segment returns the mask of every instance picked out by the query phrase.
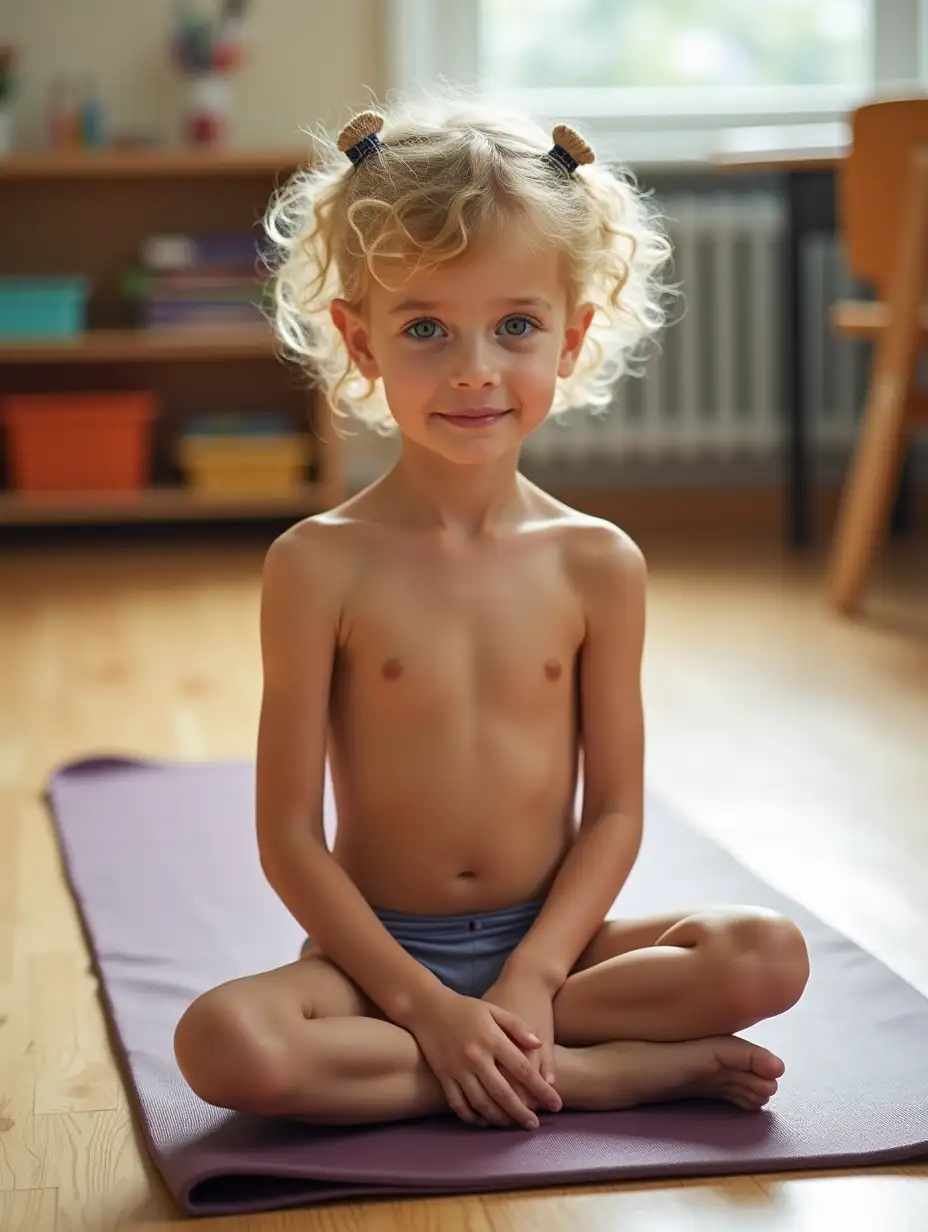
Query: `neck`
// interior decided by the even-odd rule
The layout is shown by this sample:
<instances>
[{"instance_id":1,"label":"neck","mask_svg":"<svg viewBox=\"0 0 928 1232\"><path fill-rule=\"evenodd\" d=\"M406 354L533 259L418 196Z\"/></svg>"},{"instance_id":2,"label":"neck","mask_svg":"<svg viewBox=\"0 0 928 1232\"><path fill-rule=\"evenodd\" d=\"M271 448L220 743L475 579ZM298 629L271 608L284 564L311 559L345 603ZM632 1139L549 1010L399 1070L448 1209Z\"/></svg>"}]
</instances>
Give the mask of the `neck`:
<instances>
[{"instance_id":1,"label":"neck","mask_svg":"<svg viewBox=\"0 0 928 1232\"><path fill-rule=\"evenodd\" d=\"M474 536L511 521L525 506L524 483L517 470L518 450L485 464L462 465L450 462L412 442L405 441L399 460L383 481L405 517L416 524Z\"/></svg>"}]
</instances>

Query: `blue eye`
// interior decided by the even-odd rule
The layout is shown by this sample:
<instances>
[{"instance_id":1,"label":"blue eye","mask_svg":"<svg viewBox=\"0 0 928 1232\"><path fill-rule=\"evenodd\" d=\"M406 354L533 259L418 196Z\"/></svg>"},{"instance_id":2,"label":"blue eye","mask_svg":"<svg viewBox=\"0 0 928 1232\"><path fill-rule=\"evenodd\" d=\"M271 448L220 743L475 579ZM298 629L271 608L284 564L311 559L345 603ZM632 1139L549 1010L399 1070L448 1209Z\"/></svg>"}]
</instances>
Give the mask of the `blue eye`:
<instances>
[{"instance_id":1,"label":"blue eye","mask_svg":"<svg viewBox=\"0 0 928 1232\"><path fill-rule=\"evenodd\" d=\"M417 340L426 341L435 339L440 335L436 332L442 329L434 319L422 319L414 322L404 330L404 334ZM424 330L428 332L416 332L416 331Z\"/></svg>"},{"instance_id":2,"label":"blue eye","mask_svg":"<svg viewBox=\"0 0 928 1232\"><path fill-rule=\"evenodd\" d=\"M403 330L403 335L419 341L432 341L448 335L435 319L423 318L412 323ZM505 338L520 339L528 337L538 328L535 322L526 316L514 315L504 319L499 328Z\"/></svg>"},{"instance_id":3,"label":"blue eye","mask_svg":"<svg viewBox=\"0 0 928 1232\"><path fill-rule=\"evenodd\" d=\"M506 336L512 338L524 338L529 336L536 327L534 322L525 316L512 316L505 319L502 324L502 328ZM511 329L512 326L520 327L516 329Z\"/></svg>"}]
</instances>

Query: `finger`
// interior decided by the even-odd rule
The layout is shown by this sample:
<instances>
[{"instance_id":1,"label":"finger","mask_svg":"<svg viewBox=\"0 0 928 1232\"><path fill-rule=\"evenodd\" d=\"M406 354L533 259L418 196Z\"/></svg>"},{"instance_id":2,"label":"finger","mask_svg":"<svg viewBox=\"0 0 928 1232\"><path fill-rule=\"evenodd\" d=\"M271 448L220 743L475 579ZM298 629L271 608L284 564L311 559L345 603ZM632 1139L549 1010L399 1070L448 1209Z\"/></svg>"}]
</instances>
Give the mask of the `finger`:
<instances>
[{"instance_id":1,"label":"finger","mask_svg":"<svg viewBox=\"0 0 928 1232\"><path fill-rule=\"evenodd\" d=\"M515 1079L508 1075L506 1076L520 1101L533 1112L537 1113L540 1109L542 1105Z\"/></svg>"},{"instance_id":2,"label":"finger","mask_svg":"<svg viewBox=\"0 0 928 1232\"><path fill-rule=\"evenodd\" d=\"M546 1063L545 1059L542 1055L542 1050L539 1050L529 1055L528 1059L536 1075L538 1075L554 1089L552 1080L553 1076L553 1067ZM534 1105L540 1107L539 1097L533 1092L526 1092ZM546 1109L549 1103L544 1103Z\"/></svg>"},{"instance_id":3,"label":"finger","mask_svg":"<svg viewBox=\"0 0 928 1232\"><path fill-rule=\"evenodd\" d=\"M539 1087L529 1083L524 1085L511 1075L508 1071L504 1071L507 1078L517 1091L524 1104L537 1113L544 1112L557 1112L561 1110L563 1102L555 1089L551 1087L538 1075Z\"/></svg>"},{"instance_id":4,"label":"finger","mask_svg":"<svg viewBox=\"0 0 928 1232\"><path fill-rule=\"evenodd\" d=\"M507 1041L505 1048L501 1049L498 1055L499 1064L525 1087L528 1092L538 1099L541 1105L554 1111L559 1111L563 1105L558 1093L541 1074L535 1064L536 1057L527 1058L513 1045Z\"/></svg>"},{"instance_id":5,"label":"finger","mask_svg":"<svg viewBox=\"0 0 928 1232\"><path fill-rule=\"evenodd\" d=\"M505 1114L503 1110L491 1097L486 1088L477 1076L473 1074L467 1074L462 1077L460 1081L461 1086L472 1109L489 1123L501 1127L512 1125L512 1120Z\"/></svg>"},{"instance_id":6,"label":"finger","mask_svg":"<svg viewBox=\"0 0 928 1232\"><path fill-rule=\"evenodd\" d=\"M542 1073L541 1062L542 1064L541 1052L541 1048L537 1048L536 1052L530 1052L527 1058L532 1069L537 1073ZM527 1093L523 1084L519 1083L519 1096L524 1102L526 1097L532 1100L532 1104L537 1105L537 1100L534 1095ZM511 1083L515 1080L511 1074L506 1074Z\"/></svg>"},{"instance_id":7,"label":"finger","mask_svg":"<svg viewBox=\"0 0 928 1232\"><path fill-rule=\"evenodd\" d=\"M541 1051L541 1056L539 1069L543 1078L553 1087L556 1082L556 1071L554 1057L554 1049L552 1045L545 1045Z\"/></svg>"},{"instance_id":8,"label":"finger","mask_svg":"<svg viewBox=\"0 0 928 1232\"><path fill-rule=\"evenodd\" d=\"M506 1078L491 1060L485 1070L478 1075L495 1104L515 1123L523 1126L528 1129L536 1129L539 1123L535 1112L524 1104Z\"/></svg>"},{"instance_id":9,"label":"finger","mask_svg":"<svg viewBox=\"0 0 928 1232\"><path fill-rule=\"evenodd\" d=\"M473 1072L466 1072L458 1080L471 1109L477 1117L489 1125L504 1126L512 1123L499 1106L495 1104L477 1074Z\"/></svg>"},{"instance_id":10,"label":"finger","mask_svg":"<svg viewBox=\"0 0 928 1232\"><path fill-rule=\"evenodd\" d=\"M549 1109L556 1112L561 1110L563 1103L560 1095L551 1083L539 1072L533 1070L531 1082L526 1084L528 1089Z\"/></svg>"},{"instance_id":11,"label":"finger","mask_svg":"<svg viewBox=\"0 0 928 1232\"><path fill-rule=\"evenodd\" d=\"M519 1018L510 1012L490 1004L490 1008L495 1020L511 1038L521 1045L533 1049L540 1047L543 1041Z\"/></svg>"},{"instance_id":12,"label":"finger","mask_svg":"<svg viewBox=\"0 0 928 1232\"><path fill-rule=\"evenodd\" d=\"M467 1100L459 1084L454 1079L449 1079L443 1086L446 1097L451 1108L460 1119L466 1123L474 1125L479 1124L479 1119Z\"/></svg>"}]
</instances>

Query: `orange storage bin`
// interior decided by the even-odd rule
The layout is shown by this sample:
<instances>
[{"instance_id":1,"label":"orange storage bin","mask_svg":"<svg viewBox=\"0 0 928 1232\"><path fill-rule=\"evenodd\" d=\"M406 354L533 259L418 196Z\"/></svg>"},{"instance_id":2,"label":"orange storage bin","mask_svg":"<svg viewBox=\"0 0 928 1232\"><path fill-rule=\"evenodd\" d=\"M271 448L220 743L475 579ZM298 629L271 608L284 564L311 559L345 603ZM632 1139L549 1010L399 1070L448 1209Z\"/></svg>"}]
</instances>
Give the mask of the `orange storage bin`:
<instances>
[{"instance_id":1,"label":"orange storage bin","mask_svg":"<svg viewBox=\"0 0 928 1232\"><path fill-rule=\"evenodd\" d=\"M152 425L157 409L154 395L141 391L7 396L2 407L10 486L25 491L119 491L139 489L147 483L150 470Z\"/></svg>"}]
</instances>

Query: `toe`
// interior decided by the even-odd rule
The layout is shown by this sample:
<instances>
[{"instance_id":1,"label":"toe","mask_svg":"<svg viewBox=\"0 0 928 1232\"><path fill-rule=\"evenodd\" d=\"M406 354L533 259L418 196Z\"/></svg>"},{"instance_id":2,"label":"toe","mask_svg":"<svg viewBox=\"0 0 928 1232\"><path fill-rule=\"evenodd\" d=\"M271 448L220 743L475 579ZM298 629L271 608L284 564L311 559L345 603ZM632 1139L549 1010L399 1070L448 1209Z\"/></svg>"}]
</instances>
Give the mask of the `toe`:
<instances>
[{"instance_id":1,"label":"toe","mask_svg":"<svg viewBox=\"0 0 928 1232\"><path fill-rule=\"evenodd\" d=\"M769 1097L773 1096L778 1091L778 1084L776 1080L756 1077L752 1077L745 1083L746 1089L753 1093Z\"/></svg>"},{"instance_id":2,"label":"toe","mask_svg":"<svg viewBox=\"0 0 928 1232\"><path fill-rule=\"evenodd\" d=\"M755 1074L768 1079L777 1079L785 1073L785 1065L781 1059L774 1054L763 1048L755 1047L752 1052L751 1061L751 1069Z\"/></svg>"},{"instance_id":3,"label":"toe","mask_svg":"<svg viewBox=\"0 0 928 1232\"><path fill-rule=\"evenodd\" d=\"M730 1075L723 1088L725 1097L742 1107L759 1108L766 1104L777 1091L778 1085L775 1080L761 1078L751 1074Z\"/></svg>"},{"instance_id":4,"label":"toe","mask_svg":"<svg viewBox=\"0 0 928 1232\"><path fill-rule=\"evenodd\" d=\"M758 1110L768 1102L769 1096L752 1092L740 1086L733 1086L726 1091L725 1096L729 1101L744 1109L751 1110Z\"/></svg>"},{"instance_id":5,"label":"toe","mask_svg":"<svg viewBox=\"0 0 928 1232\"><path fill-rule=\"evenodd\" d=\"M728 1066L723 1069L720 1074L720 1080L724 1085L751 1093L758 1093L768 1095L775 1093L779 1085L775 1078L762 1075L751 1069L744 1069Z\"/></svg>"}]
</instances>

